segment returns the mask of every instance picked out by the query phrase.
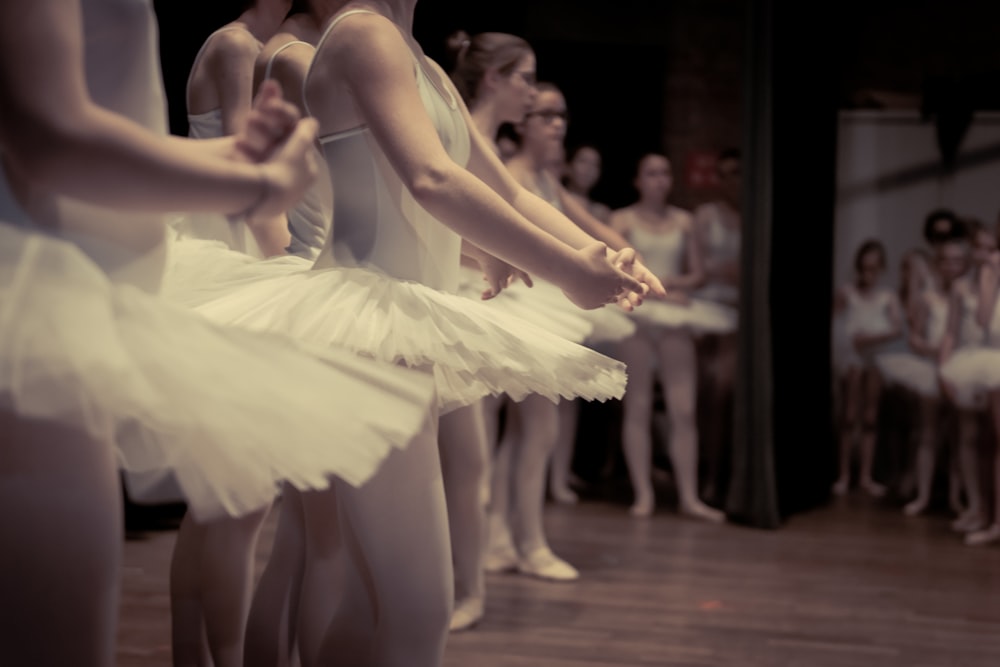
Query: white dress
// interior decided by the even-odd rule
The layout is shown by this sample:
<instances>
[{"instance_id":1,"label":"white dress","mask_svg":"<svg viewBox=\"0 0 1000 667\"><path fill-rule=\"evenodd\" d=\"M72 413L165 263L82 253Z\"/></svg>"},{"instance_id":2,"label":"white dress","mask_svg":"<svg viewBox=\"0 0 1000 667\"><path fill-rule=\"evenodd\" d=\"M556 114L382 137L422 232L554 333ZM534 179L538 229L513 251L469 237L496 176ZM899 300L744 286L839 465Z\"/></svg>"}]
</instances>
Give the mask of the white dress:
<instances>
[{"instance_id":1,"label":"white dress","mask_svg":"<svg viewBox=\"0 0 1000 667\"><path fill-rule=\"evenodd\" d=\"M332 240L319 260L336 266L303 270L284 259L258 262L234 252L225 269L194 291L172 294L212 320L256 330L279 332L316 345L342 347L374 358L430 370L435 380L440 410L444 412L473 403L486 395L506 393L517 401L532 393L555 400L580 396L592 401L620 397L625 391L625 365L561 338L529 322L517 320L454 293L458 291L461 238L416 203L365 126L320 138L325 160L335 190ZM423 104L451 158L463 166L470 157L470 137L452 89L438 90L425 68L431 67L414 42L405 36L414 51L414 75ZM363 10L345 12L329 24L319 45L342 20Z\"/></svg>"},{"instance_id":2,"label":"white dress","mask_svg":"<svg viewBox=\"0 0 1000 667\"><path fill-rule=\"evenodd\" d=\"M893 352L876 355L874 362L886 383L901 386L927 398L940 398L940 390L938 378L938 366L935 360L910 352ZM946 332L949 314L948 296L938 290L927 290L920 296L927 311L926 328L924 332L924 338L930 346L937 348L941 343Z\"/></svg>"},{"instance_id":3,"label":"white dress","mask_svg":"<svg viewBox=\"0 0 1000 667\"><path fill-rule=\"evenodd\" d=\"M738 324L738 311L734 308L700 298L691 298L688 304L677 304L649 298L631 314L643 326L688 331L693 334L723 334L735 331ZM643 256L647 268L661 280L683 274L686 244L690 242L687 232L679 227L662 232L653 232L635 223L628 232L629 239L636 251Z\"/></svg>"},{"instance_id":4,"label":"white dress","mask_svg":"<svg viewBox=\"0 0 1000 667\"><path fill-rule=\"evenodd\" d=\"M889 333L894 326L890 318L891 304L898 303L898 297L891 289L883 287L874 288L869 294L863 294L852 284L848 284L841 288L847 301L845 311L833 320L834 364L841 373L851 368L861 368L872 367L877 356L885 351L879 346L860 351L855 348L852 341L854 336L859 334L874 335Z\"/></svg>"},{"instance_id":5,"label":"white dress","mask_svg":"<svg viewBox=\"0 0 1000 667\"><path fill-rule=\"evenodd\" d=\"M143 472L169 470L175 475L195 518L203 520L241 514L268 506L285 480L304 490L327 487L332 473L355 485L366 481L393 448L404 447L422 427L434 389L423 375L327 350L302 352L303 345L286 337L268 336L220 327L154 296L164 268L166 228L163 216L126 213L43 192L22 207L7 176L0 173L0 405L22 417L55 421L117 445L120 463L128 470ZM148 0L82 0L87 84L94 101L159 133L166 134L166 108L159 71L154 18Z\"/></svg>"}]
</instances>

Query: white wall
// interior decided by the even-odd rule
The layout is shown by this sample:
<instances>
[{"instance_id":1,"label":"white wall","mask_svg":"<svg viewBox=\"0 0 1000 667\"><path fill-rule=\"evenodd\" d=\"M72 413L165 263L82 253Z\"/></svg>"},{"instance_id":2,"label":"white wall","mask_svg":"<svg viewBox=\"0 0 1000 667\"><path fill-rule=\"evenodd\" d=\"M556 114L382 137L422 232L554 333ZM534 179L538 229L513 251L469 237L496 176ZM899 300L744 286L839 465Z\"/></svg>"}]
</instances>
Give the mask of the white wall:
<instances>
[{"instance_id":1,"label":"white wall","mask_svg":"<svg viewBox=\"0 0 1000 667\"><path fill-rule=\"evenodd\" d=\"M1000 156L987 162L958 168L951 178L942 178L936 169L940 162L934 123L921 121L917 111L846 111L840 113L838 139L836 220L835 237L835 277L837 286L851 279L854 251L865 239L876 237L886 244L890 264L885 278L890 285L897 285L899 261L907 250L922 243L923 218L934 208L950 208L960 215L974 216L992 226L1000 210ZM1000 150L1000 113L977 114L962 143L959 160L989 148ZM916 176L904 183L891 183L891 177L909 172Z\"/></svg>"}]
</instances>

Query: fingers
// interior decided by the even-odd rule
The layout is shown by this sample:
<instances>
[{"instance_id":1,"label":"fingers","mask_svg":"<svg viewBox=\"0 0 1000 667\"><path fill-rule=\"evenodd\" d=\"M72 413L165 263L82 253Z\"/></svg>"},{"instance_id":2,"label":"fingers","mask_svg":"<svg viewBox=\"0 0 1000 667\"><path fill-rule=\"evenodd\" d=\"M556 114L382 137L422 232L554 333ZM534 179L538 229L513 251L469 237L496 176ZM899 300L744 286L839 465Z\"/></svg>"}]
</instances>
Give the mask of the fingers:
<instances>
[{"instance_id":1,"label":"fingers","mask_svg":"<svg viewBox=\"0 0 1000 667\"><path fill-rule=\"evenodd\" d=\"M533 281L528 273L520 270L516 270L516 277L521 279L522 282L528 287L533 287Z\"/></svg>"},{"instance_id":2,"label":"fingers","mask_svg":"<svg viewBox=\"0 0 1000 667\"><path fill-rule=\"evenodd\" d=\"M279 97L272 97L261 102L248 116L244 130L238 140L238 148L257 161L266 159L277 144L294 129L300 118L300 114L295 106Z\"/></svg>"},{"instance_id":3,"label":"fingers","mask_svg":"<svg viewBox=\"0 0 1000 667\"><path fill-rule=\"evenodd\" d=\"M254 109L259 105L264 103L270 99L283 97L283 93L282 88L279 82L273 79L266 79L261 85L253 102Z\"/></svg>"}]
</instances>

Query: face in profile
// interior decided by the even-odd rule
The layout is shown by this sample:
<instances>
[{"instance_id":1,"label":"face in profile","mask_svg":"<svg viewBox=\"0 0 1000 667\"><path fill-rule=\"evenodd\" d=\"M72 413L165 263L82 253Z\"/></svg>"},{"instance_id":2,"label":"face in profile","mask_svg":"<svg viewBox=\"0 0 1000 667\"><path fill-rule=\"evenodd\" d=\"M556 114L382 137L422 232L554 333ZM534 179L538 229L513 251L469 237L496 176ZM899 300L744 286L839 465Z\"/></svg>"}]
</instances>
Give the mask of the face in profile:
<instances>
[{"instance_id":1,"label":"face in profile","mask_svg":"<svg viewBox=\"0 0 1000 667\"><path fill-rule=\"evenodd\" d=\"M591 147L581 147L575 154L569 165L569 176L573 183L580 188L587 191L595 186L601 175L601 155L597 150Z\"/></svg>"},{"instance_id":2,"label":"face in profile","mask_svg":"<svg viewBox=\"0 0 1000 667\"><path fill-rule=\"evenodd\" d=\"M639 193L641 199L648 201L665 202L671 192L673 181L672 167L670 161L663 155L648 155L640 161L635 182L635 186Z\"/></svg>"},{"instance_id":3,"label":"face in profile","mask_svg":"<svg viewBox=\"0 0 1000 667\"><path fill-rule=\"evenodd\" d=\"M497 72L495 76L496 86L496 96L500 120L515 124L521 123L525 116L533 107L537 93L535 86L536 74L536 59L534 54L528 53L520 59L511 72L506 75Z\"/></svg>"},{"instance_id":4,"label":"face in profile","mask_svg":"<svg viewBox=\"0 0 1000 667\"><path fill-rule=\"evenodd\" d=\"M555 146L562 146L566 133L568 116L566 103L562 94L556 91L544 90L537 93L530 111L526 114L522 127L524 143L544 154L551 155L550 151L555 150Z\"/></svg>"}]
</instances>

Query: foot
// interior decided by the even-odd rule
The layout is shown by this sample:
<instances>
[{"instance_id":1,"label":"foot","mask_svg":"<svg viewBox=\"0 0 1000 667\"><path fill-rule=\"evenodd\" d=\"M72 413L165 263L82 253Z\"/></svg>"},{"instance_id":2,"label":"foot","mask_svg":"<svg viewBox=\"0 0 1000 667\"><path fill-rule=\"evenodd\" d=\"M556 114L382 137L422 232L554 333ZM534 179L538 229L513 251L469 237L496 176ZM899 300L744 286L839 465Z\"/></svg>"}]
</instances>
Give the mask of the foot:
<instances>
[{"instance_id":1,"label":"foot","mask_svg":"<svg viewBox=\"0 0 1000 667\"><path fill-rule=\"evenodd\" d=\"M994 543L1000 541L1000 524L995 523L985 529L968 533L964 541L967 546L982 546Z\"/></svg>"},{"instance_id":2,"label":"foot","mask_svg":"<svg viewBox=\"0 0 1000 667\"><path fill-rule=\"evenodd\" d=\"M885 496L887 491L885 486L876 482L871 479L861 482L861 488L865 490L871 498L881 498Z\"/></svg>"},{"instance_id":3,"label":"foot","mask_svg":"<svg viewBox=\"0 0 1000 667\"><path fill-rule=\"evenodd\" d=\"M633 505L629 508L629 514L634 517L648 517L653 514L655 507L655 496L651 493L641 493L636 495Z\"/></svg>"},{"instance_id":4,"label":"foot","mask_svg":"<svg viewBox=\"0 0 1000 667\"><path fill-rule=\"evenodd\" d=\"M450 624L450 632L459 632L473 628L483 618L485 607L484 599L480 597L474 597L456 602Z\"/></svg>"},{"instance_id":5,"label":"foot","mask_svg":"<svg viewBox=\"0 0 1000 667\"><path fill-rule=\"evenodd\" d=\"M911 517L920 515L926 511L929 502L925 499L918 497L904 506L903 513L907 516Z\"/></svg>"},{"instance_id":6,"label":"foot","mask_svg":"<svg viewBox=\"0 0 1000 667\"><path fill-rule=\"evenodd\" d=\"M553 485L550 490L553 500L557 503L565 505L576 505L579 499L576 493L566 485L560 486Z\"/></svg>"},{"instance_id":7,"label":"foot","mask_svg":"<svg viewBox=\"0 0 1000 667\"><path fill-rule=\"evenodd\" d=\"M518 572L550 581L576 581L579 577L579 572L571 565L558 557L547 547L540 547L520 559L517 565Z\"/></svg>"},{"instance_id":8,"label":"foot","mask_svg":"<svg viewBox=\"0 0 1000 667\"><path fill-rule=\"evenodd\" d=\"M971 510L966 512L952 522L951 527L954 531L962 533L970 533L982 530L987 527L985 520L980 512Z\"/></svg>"},{"instance_id":9,"label":"foot","mask_svg":"<svg viewBox=\"0 0 1000 667\"><path fill-rule=\"evenodd\" d=\"M834 495L841 496L845 495L849 489L850 482L848 478L840 478L832 487L832 492Z\"/></svg>"},{"instance_id":10,"label":"foot","mask_svg":"<svg viewBox=\"0 0 1000 667\"><path fill-rule=\"evenodd\" d=\"M484 557L483 565L486 572L495 573L511 571L517 567L518 555L510 531L503 522L491 520L487 547Z\"/></svg>"},{"instance_id":11,"label":"foot","mask_svg":"<svg viewBox=\"0 0 1000 667\"><path fill-rule=\"evenodd\" d=\"M681 514L693 518L714 523L724 523L726 519L725 513L720 510L711 507L698 500L682 504L680 510Z\"/></svg>"}]
</instances>

